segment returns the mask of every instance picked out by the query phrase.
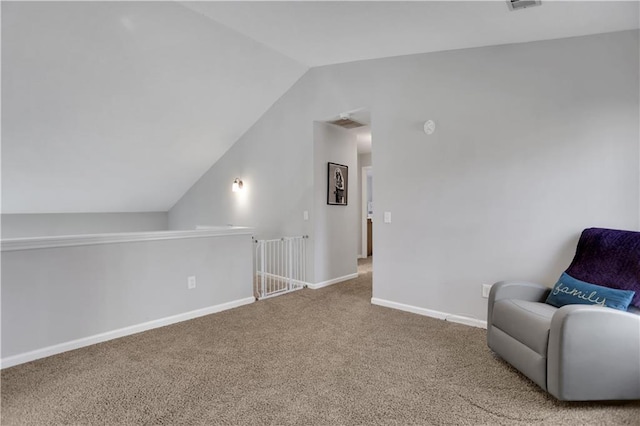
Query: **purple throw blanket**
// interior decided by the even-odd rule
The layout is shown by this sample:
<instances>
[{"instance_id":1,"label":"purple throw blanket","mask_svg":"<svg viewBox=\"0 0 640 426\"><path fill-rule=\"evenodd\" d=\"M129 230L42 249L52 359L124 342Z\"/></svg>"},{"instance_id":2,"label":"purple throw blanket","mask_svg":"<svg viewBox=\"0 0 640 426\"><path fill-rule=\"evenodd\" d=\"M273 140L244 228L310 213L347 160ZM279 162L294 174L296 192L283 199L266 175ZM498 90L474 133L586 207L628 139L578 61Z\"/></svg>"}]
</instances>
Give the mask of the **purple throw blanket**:
<instances>
[{"instance_id":1,"label":"purple throw blanket","mask_svg":"<svg viewBox=\"0 0 640 426\"><path fill-rule=\"evenodd\" d=\"M596 228L588 228L583 231L578 243L575 256L566 273L574 278L590 283L617 289L631 290L636 292L631 304L640 308L640 232L627 231Z\"/></svg>"}]
</instances>

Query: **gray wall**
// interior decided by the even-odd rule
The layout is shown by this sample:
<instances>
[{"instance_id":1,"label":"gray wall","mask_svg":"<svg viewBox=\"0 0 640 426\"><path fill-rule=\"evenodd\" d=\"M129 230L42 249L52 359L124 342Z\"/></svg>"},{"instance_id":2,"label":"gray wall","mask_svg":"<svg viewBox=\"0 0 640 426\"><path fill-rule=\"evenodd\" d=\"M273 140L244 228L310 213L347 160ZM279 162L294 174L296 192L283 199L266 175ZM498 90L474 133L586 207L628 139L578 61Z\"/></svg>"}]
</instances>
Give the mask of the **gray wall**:
<instances>
[{"instance_id":1,"label":"gray wall","mask_svg":"<svg viewBox=\"0 0 640 426\"><path fill-rule=\"evenodd\" d=\"M486 300L481 297L481 284L504 279L520 278L551 284L570 261L581 229L592 226L632 229L639 228L639 31L628 31L600 35L390 58L316 68L309 71L169 212L170 227L187 228L210 218L212 223L256 226L265 232L304 232L310 225L302 220L302 210L310 209L314 184L312 159L313 121L363 107L371 110L375 175L375 258L373 293L375 298L482 319L486 318ZM230 183L235 176L249 176L252 189L245 204L251 207L241 211L231 200ZM429 137L421 130L425 120L433 119L439 128ZM381 223L384 211L392 212L392 224Z\"/></svg>"},{"instance_id":2,"label":"gray wall","mask_svg":"<svg viewBox=\"0 0 640 426\"><path fill-rule=\"evenodd\" d=\"M358 227L354 226L357 222L359 193L358 188L356 135L339 127L317 121L314 125L314 181L317 183L314 188L314 228L311 240L314 248L314 261L313 265L314 277L313 283L319 283L327 281L357 273L357 259ZM327 196L328 162L336 163L348 166L347 195L347 206L327 205Z\"/></svg>"},{"instance_id":3,"label":"gray wall","mask_svg":"<svg viewBox=\"0 0 640 426\"><path fill-rule=\"evenodd\" d=\"M639 228L639 108L638 31L461 51L397 60L398 70L387 77L396 82L405 81L400 90L383 89L386 102L377 104L376 115L390 119L374 121L376 171L374 193L378 220L384 211L392 211L394 223L376 227L374 297L486 320L486 300L481 299L481 284L519 278L552 284L571 261L581 229L593 226L632 229ZM431 138L419 129L428 117L435 120L439 128Z\"/></svg>"},{"instance_id":4,"label":"gray wall","mask_svg":"<svg viewBox=\"0 0 640 426\"><path fill-rule=\"evenodd\" d=\"M2 238L12 238L88 234L130 232L162 231L168 229L168 212L147 212L145 213L66 213L44 214L4 214L0 216Z\"/></svg>"},{"instance_id":5,"label":"gray wall","mask_svg":"<svg viewBox=\"0 0 640 426\"><path fill-rule=\"evenodd\" d=\"M92 245L2 252L2 322L2 358L8 357L139 324L225 303L252 297L252 243L250 235L240 235ZM187 276L196 276L196 289L187 290Z\"/></svg>"}]
</instances>

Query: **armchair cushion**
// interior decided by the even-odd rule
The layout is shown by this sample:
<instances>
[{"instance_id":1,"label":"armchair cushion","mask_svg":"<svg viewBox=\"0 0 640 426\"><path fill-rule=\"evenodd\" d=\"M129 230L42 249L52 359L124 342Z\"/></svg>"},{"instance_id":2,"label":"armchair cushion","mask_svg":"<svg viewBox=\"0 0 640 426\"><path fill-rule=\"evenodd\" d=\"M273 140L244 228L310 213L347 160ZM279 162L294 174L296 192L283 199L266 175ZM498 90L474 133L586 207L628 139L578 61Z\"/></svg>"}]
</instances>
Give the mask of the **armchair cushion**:
<instances>
[{"instance_id":1,"label":"armchair cushion","mask_svg":"<svg viewBox=\"0 0 640 426\"><path fill-rule=\"evenodd\" d=\"M563 273L558 281L554 286L546 300L546 303L556 307L561 307L565 305L574 304L597 305L616 309L626 311L635 293L634 291L614 289L593 284L578 280L572 277L568 273Z\"/></svg>"}]
</instances>

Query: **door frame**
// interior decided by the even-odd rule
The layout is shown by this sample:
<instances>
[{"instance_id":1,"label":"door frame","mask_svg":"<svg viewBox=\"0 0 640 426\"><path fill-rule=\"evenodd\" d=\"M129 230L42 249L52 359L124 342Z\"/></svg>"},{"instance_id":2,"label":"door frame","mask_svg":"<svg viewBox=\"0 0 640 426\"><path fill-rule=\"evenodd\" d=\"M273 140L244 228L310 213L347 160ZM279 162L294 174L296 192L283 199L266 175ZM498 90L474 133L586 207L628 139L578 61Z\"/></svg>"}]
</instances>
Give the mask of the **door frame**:
<instances>
[{"instance_id":1,"label":"door frame","mask_svg":"<svg viewBox=\"0 0 640 426\"><path fill-rule=\"evenodd\" d=\"M372 166L365 166L361 168L361 207L362 205L361 214L361 223L362 233L360 254L359 257L362 258L367 258L367 213L368 215L367 194L368 190L367 173L370 170L372 170Z\"/></svg>"}]
</instances>

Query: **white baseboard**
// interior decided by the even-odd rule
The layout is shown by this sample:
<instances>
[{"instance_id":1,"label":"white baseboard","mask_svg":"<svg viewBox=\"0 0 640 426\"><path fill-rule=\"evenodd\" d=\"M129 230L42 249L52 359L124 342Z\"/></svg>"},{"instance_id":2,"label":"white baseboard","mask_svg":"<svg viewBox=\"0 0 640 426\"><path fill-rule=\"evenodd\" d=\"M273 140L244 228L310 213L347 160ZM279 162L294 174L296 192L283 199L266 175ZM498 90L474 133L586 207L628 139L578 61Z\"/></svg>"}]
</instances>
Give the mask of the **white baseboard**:
<instances>
[{"instance_id":1,"label":"white baseboard","mask_svg":"<svg viewBox=\"0 0 640 426\"><path fill-rule=\"evenodd\" d=\"M353 273L355 274L351 274L340 277L325 281L313 284L309 283L307 286L311 289L318 289L338 283L356 278L358 277L358 273Z\"/></svg>"},{"instance_id":2,"label":"white baseboard","mask_svg":"<svg viewBox=\"0 0 640 426\"><path fill-rule=\"evenodd\" d=\"M58 344L24 353L11 356L0 360L0 368L6 368L64 352L84 347L122 337L161 327L199 317L223 311L255 302L255 297L246 298L187 312L147 322L110 331Z\"/></svg>"},{"instance_id":3,"label":"white baseboard","mask_svg":"<svg viewBox=\"0 0 640 426\"><path fill-rule=\"evenodd\" d=\"M358 259L365 259L369 256L367 256L363 254L358 254Z\"/></svg>"},{"instance_id":4,"label":"white baseboard","mask_svg":"<svg viewBox=\"0 0 640 426\"><path fill-rule=\"evenodd\" d=\"M434 310L399 303L377 298L372 298L371 303L375 305L396 309L421 315L471 326L486 329L487 325L486 321L477 319L462 315L452 314Z\"/></svg>"}]
</instances>

